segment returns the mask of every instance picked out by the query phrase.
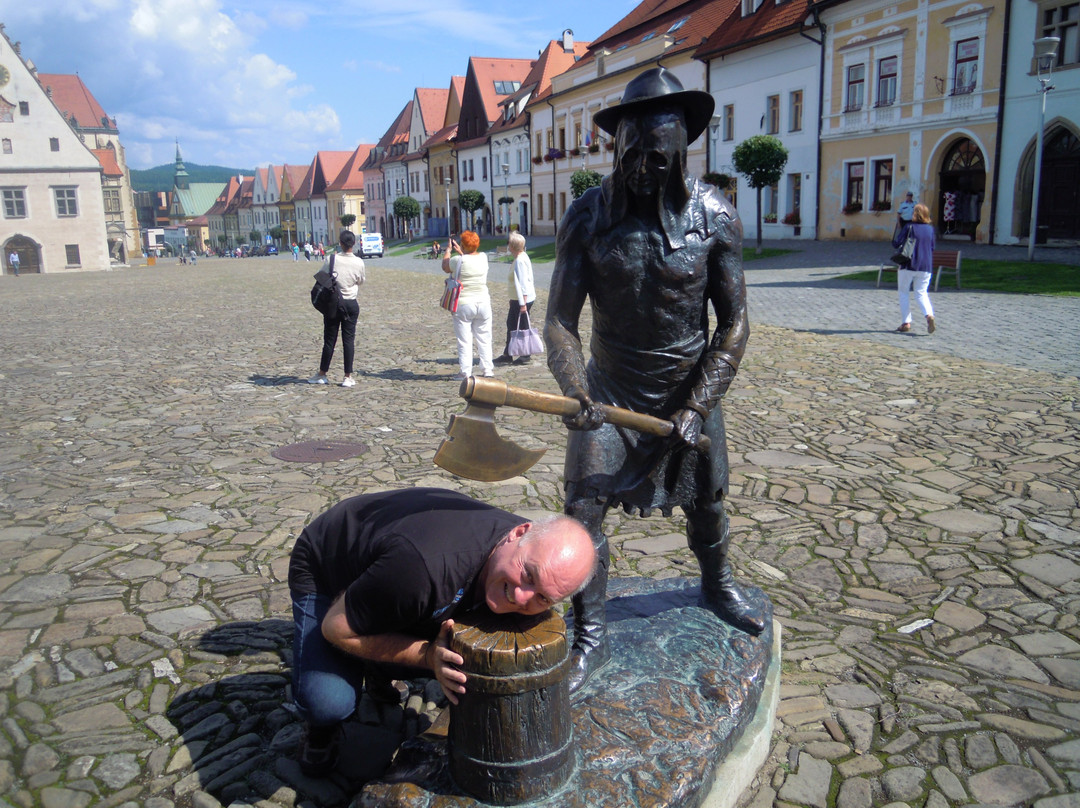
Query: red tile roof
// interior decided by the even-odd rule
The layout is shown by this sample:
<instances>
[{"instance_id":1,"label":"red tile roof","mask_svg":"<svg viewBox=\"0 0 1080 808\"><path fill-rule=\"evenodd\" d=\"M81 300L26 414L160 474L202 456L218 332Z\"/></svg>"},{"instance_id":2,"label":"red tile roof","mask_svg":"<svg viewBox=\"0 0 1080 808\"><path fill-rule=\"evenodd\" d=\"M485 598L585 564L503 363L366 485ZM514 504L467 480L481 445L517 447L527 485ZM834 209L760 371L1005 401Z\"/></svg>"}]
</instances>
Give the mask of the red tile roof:
<instances>
[{"instance_id":1,"label":"red tile roof","mask_svg":"<svg viewBox=\"0 0 1080 808\"><path fill-rule=\"evenodd\" d=\"M728 0L731 6L727 18L696 51L695 58L704 59L752 47L760 42L797 32L806 18L812 3L808 0L791 0L778 5L772 0L762 0L762 4L753 14L742 17L741 3L736 0Z\"/></svg>"},{"instance_id":2,"label":"red tile roof","mask_svg":"<svg viewBox=\"0 0 1080 808\"><path fill-rule=\"evenodd\" d=\"M323 194L328 186L338 175L356 151L319 151L315 158L315 172L312 182L312 195L317 196Z\"/></svg>"},{"instance_id":3,"label":"red tile roof","mask_svg":"<svg viewBox=\"0 0 1080 808\"><path fill-rule=\"evenodd\" d=\"M102 107L82 81L78 75L38 73L36 77L44 89L51 94L52 101L70 123L73 117L75 125L82 129L93 129L113 132L117 131L116 121L108 117Z\"/></svg>"},{"instance_id":4,"label":"red tile roof","mask_svg":"<svg viewBox=\"0 0 1080 808\"><path fill-rule=\"evenodd\" d=\"M579 60L587 55L590 42L575 42L573 52L565 52L561 41L551 40L534 64L518 93L512 97L516 98L531 92L530 102L547 97L551 91L551 78L572 68ZM505 125L514 125L511 122Z\"/></svg>"},{"instance_id":5,"label":"red tile roof","mask_svg":"<svg viewBox=\"0 0 1080 808\"><path fill-rule=\"evenodd\" d=\"M499 102L512 93L496 93L495 81L514 81L523 83L533 67L535 60L521 59L489 58L471 57L469 63L477 88L480 93L489 124L500 117Z\"/></svg>"},{"instance_id":6,"label":"red tile roof","mask_svg":"<svg viewBox=\"0 0 1080 808\"><path fill-rule=\"evenodd\" d=\"M110 177L122 177L123 173L118 164L116 158L115 150L108 148L102 149L90 149L102 166L105 176Z\"/></svg>"},{"instance_id":7,"label":"red tile roof","mask_svg":"<svg viewBox=\"0 0 1080 808\"><path fill-rule=\"evenodd\" d=\"M364 179L363 168L374 148L374 144L360 144L347 161L338 175L327 187L328 191L339 191L360 190L364 189Z\"/></svg>"},{"instance_id":8,"label":"red tile roof","mask_svg":"<svg viewBox=\"0 0 1080 808\"><path fill-rule=\"evenodd\" d=\"M294 199L297 191L302 185L304 177L309 167L305 165L291 165L287 164L282 167L283 174L287 176L289 185Z\"/></svg>"},{"instance_id":9,"label":"red tile roof","mask_svg":"<svg viewBox=\"0 0 1080 808\"><path fill-rule=\"evenodd\" d=\"M318 158L313 158L312 162L305 168L299 187L294 188L293 200L306 200L311 198L313 181L315 175L316 159Z\"/></svg>"},{"instance_id":10,"label":"red tile roof","mask_svg":"<svg viewBox=\"0 0 1080 808\"><path fill-rule=\"evenodd\" d=\"M450 93L449 89L416 88L416 98L419 103L420 113L426 136L433 133L442 127L444 121Z\"/></svg>"}]
</instances>

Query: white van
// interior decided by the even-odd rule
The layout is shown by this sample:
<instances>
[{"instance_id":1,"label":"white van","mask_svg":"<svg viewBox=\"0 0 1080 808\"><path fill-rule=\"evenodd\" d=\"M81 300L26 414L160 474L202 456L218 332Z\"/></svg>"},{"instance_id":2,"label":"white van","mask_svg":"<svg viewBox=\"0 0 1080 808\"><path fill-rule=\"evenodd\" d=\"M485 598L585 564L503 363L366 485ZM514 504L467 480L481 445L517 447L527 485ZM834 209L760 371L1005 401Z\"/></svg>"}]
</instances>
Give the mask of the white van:
<instances>
[{"instance_id":1,"label":"white van","mask_svg":"<svg viewBox=\"0 0 1080 808\"><path fill-rule=\"evenodd\" d=\"M380 233L365 233L361 235L360 254L362 258L375 257L383 257L384 253L384 247L383 238Z\"/></svg>"}]
</instances>

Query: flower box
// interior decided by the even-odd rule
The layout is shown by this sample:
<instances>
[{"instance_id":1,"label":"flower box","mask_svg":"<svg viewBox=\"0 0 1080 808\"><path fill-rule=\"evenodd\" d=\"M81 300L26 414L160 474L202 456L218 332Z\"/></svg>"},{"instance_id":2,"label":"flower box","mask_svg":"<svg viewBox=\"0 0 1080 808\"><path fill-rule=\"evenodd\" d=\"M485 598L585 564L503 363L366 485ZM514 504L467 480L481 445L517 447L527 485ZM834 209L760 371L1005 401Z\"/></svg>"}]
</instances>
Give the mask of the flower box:
<instances>
[{"instance_id":1,"label":"flower box","mask_svg":"<svg viewBox=\"0 0 1080 808\"><path fill-rule=\"evenodd\" d=\"M609 151L613 151L615 146L614 142L612 141L607 141L605 144L605 148Z\"/></svg>"},{"instance_id":2,"label":"flower box","mask_svg":"<svg viewBox=\"0 0 1080 808\"><path fill-rule=\"evenodd\" d=\"M575 148L570 151L571 156L579 156L581 155L581 151L579 148Z\"/></svg>"},{"instance_id":3,"label":"flower box","mask_svg":"<svg viewBox=\"0 0 1080 808\"><path fill-rule=\"evenodd\" d=\"M777 214L773 213L769 213L764 215L763 219L764 223L777 223Z\"/></svg>"},{"instance_id":4,"label":"flower box","mask_svg":"<svg viewBox=\"0 0 1080 808\"><path fill-rule=\"evenodd\" d=\"M595 144L588 146L588 152L594 154L599 152L599 144Z\"/></svg>"},{"instance_id":5,"label":"flower box","mask_svg":"<svg viewBox=\"0 0 1080 808\"><path fill-rule=\"evenodd\" d=\"M788 225L799 226L801 222L800 214L796 211L792 211L785 215L782 221L783 224Z\"/></svg>"},{"instance_id":6,"label":"flower box","mask_svg":"<svg viewBox=\"0 0 1080 808\"><path fill-rule=\"evenodd\" d=\"M861 203L857 202L852 202L842 208L842 212L847 215L855 214L862 211L863 207Z\"/></svg>"},{"instance_id":7,"label":"flower box","mask_svg":"<svg viewBox=\"0 0 1080 808\"><path fill-rule=\"evenodd\" d=\"M538 165L543 162L543 158L539 156L536 156L532 158L532 163Z\"/></svg>"}]
</instances>

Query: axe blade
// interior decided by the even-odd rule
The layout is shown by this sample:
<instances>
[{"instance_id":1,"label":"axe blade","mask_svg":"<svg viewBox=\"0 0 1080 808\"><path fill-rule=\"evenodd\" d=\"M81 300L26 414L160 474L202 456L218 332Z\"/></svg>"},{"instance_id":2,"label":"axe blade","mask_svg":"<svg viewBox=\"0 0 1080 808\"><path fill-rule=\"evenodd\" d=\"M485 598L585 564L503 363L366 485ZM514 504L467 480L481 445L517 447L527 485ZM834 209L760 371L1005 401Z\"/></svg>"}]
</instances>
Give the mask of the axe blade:
<instances>
[{"instance_id":1,"label":"axe blade","mask_svg":"<svg viewBox=\"0 0 1080 808\"><path fill-rule=\"evenodd\" d=\"M470 400L463 414L452 415L447 433L434 457L434 463L457 476L479 481L492 482L509 479L522 473L539 461L546 451L526 449L498 435L493 420L495 406Z\"/></svg>"}]
</instances>

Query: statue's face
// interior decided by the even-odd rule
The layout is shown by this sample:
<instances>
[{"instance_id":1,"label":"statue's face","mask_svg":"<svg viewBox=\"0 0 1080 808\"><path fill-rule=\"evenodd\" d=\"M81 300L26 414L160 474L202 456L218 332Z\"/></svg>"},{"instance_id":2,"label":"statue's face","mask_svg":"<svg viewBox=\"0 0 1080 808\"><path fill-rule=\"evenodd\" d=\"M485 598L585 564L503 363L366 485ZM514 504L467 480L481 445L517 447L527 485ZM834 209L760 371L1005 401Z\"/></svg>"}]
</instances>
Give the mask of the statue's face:
<instances>
[{"instance_id":1,"label":"statue's face","mask_svg":"<svg viewBox=\"0 0 1080 808\"><path fill-rule=\"evenodd\" d=\"M682 114L674 112L654 112L640 116L627 116L620 124L617 135L618 157L617 171L623 179L628 192L640 198L653 198L665 187L672 171L680 165L679 154L686 149L686 133Z\"/></svg>"}]
</instances>

